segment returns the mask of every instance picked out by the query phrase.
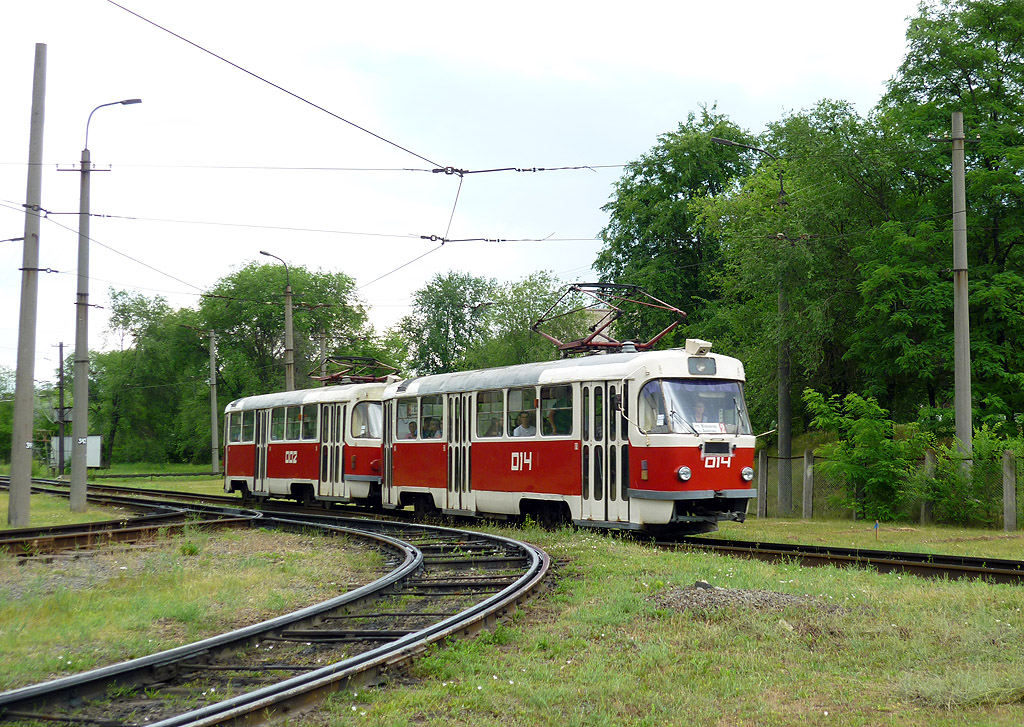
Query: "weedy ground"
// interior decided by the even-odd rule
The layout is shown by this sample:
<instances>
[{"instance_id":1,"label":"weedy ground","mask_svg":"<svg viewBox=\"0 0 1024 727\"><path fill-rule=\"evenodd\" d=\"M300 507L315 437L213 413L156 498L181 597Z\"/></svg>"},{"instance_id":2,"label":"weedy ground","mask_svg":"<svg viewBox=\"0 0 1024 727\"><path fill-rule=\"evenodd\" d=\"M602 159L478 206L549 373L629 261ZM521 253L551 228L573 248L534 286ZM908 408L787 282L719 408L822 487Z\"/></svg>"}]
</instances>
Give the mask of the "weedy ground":
<instances>
[{"instance_id":1,"label":"weedy ground","mask_svg":"<svg viewBox=\"0 0 1024 727\"><path fill-rule=\"evenodd\" d=\"M27 559L0 554L0 689L7 689L138 657L228 631L337 596L377 577L383 560L378 552L354 546L346 538L262 530L211 532L190 531L139 545L106 547L72 556Z\"/></svg>"},{"instance_id":2,"label":"weedy ground","mask_svg":"<svg viewBox=\"0 0 1024 727\"><path fill-rule=\"evenodd\" d=\"M407 672L381 687L339 693L314 713L289 723L311 727L354 724L391 727L439 725L663 726L668 725L1024 725L1024 587L965 581L938 581L867 571L763 563L714 555L663 550L627 537L571 528L547 531L529 524L515 528L484 527L544 547L555 562L548 588L490 634L433 648ZM78 668L96 648L98 637L122 630L120 648L133 654L153 639L165 645L200 632L197 624L223 630L241 610L224 606L255 595L263 598L246 615L268 614L309 584L297 573L270 589L228 588L222 601L190 590L145 612L135 625L65 590L62 604L11 609L0 600L0 663L50 659L50 670ZM890 525L844 521L752 520L723 527L720 537L1024 559L1024 536L993 531ZM180 554L181 542L148 569L177 574L187 561L208 553L211 561L228 561L243 553L214 552L205 543L193 557ZM45 643L27 627L54 608L62 608L60 629ZM313 581L344 580L344 552L330 552L326 564L314 568ZM127 615L139 609L134 570L105 582L124 583ZM261 580L293 561L270 547ZM236 579L233 565L210 577L210 591ZM33 649L9 659L8 649L27 641ZM693 587L702 580L712 588Z\"/></svg>"}]
</instances>

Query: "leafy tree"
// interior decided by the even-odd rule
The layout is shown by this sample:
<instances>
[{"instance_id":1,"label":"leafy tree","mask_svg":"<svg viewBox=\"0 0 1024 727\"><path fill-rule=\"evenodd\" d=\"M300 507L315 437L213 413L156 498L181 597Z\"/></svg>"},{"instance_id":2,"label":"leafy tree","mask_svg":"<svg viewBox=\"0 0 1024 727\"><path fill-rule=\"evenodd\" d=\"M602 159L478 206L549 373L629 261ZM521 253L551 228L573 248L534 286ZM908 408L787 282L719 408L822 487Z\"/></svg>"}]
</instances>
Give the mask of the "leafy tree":
<instances>
[{"instance_id":1,"label":"leafy tree","mask_svg":"<svg viewBox=\"0 0 1024 727\"><path fill-rule=\"evenodd\" d=\"M545 314L564 314L568 312L567 304L558 305L562 286L550 272L542 271L502 286L496 286L483 318L487 328L479 342L466 354L464 363L467 368L486 368L557 359L558 351L552 343L530 329ZM582 336L585 323L579 314L557 317L543 328L562 341Z\"/></svg>"},{"instance_id":2,"label":"leafy tree","mask_svg":"<svg viewBox=\"0 0 1024 727\"><path fill-rule=\"evenodd\" d=\"M604 282L637 284L656 297L687 312L692 320L699 320L703 306L716 295L711 276L720 255L719 241L716 235L696 223L694 202L702 198L721 194L731 189L750 168L750 160L732 148L711 143L710 138L716 136L744 143L750 143L749 137L724 116L704 107L699 117L691 113L676 131L663 134L653 149L627 166L622 178L617 182L612 200L601 209L609 213L609 223L600 235L604 244L594 265ZM623 337L650 338L671 322L671 314L651 312L639 318L638 331L622 331Z\"/></svg>"},{"instance_id":3,"label":"leafy tree","mask_svg":"<svg viewBox=\"0 0 1024 727\"><path fill-rule=\"evenodd\" d=\"M0 366L0 461L9 463L11 458L11 450L13 431L13 417L15 390L15 371L7 367Z\"/></svg>"},{"instance_id":4,"label":"leafy tree","mask_svg":"<svg viewBox=\"0 0 1024 727\"><path fill-rule=\"evenodd\" d=\"M828 475L841 477L847 484L846 506L854 508L860 517L889 521L898 519L904 501L908 494L908 484L916 469L916 463L930 439L910 426L904 438L895 437L895 424L887 418L888 412L873 398L864 398L854 393L846 395L841 402L838 394L828 398L809 388L804 393L804 400L814 417L813 426L837 435L838 441L824 445L818 452L826 459L817 465Z\"/></svg>"},{"instance_id":5,"label":"leafy tree","mask_svg":"<svg viewBox=\"0 0 1024 727\"><path fill-rule=\"evenodd\" d=\"M466 367L465 360L470 351L488 336L488 309L493 306L497 287L496 280L453 271L446 274L438 274L413 295L413 312L402 320L399 327L409 343L409 363L415 372L422 375L456 371Z\"/></svg>"},{"instance_id":6,"label":"leafy tree","mask_svg":"<svg viewBox=\"0 0 1024 727\"><path fill-rule=\"evenodd\" d=\"M1024 0L944 0L921 6L921 14L910 22L907 55L879 106L881 114L917 154L905 175L909 227L916 221L935 219L942 257L951 262L950 161L948 145L930 140L929 135L946 133L952 111L963 110L968 140L965 151L972 350L975 401L984 419L994 424L1024 410L1024 349L1018 343L1024 324L1024 216L1024 109ZM939 392L940 404L952 399L948 392ZM947 319L951 319L951 303L947 303Z\"/></svg>"},{"instance_id":7,"label":"leafy tree","mask_svg":"<svg viewBox=\"0 0 1024 727\"><path fill-rule=\"evenodd\" d=\"M219 344L218 353L226 395L232 397L284 389L284 317L283 294L286 283L286 271L283 266L252 263L219 280L205 296L200 306L199 317L203 326L217 331ZM305 374L319 370L319 338L322 331L327 332L328 352L352 354L364 350L372 336L364 306L355 293L355 281L344 273L311 272L300 266L292 266L287 272L287 278L293 290L293 331L296 386L310 385Z\"/></svg>"}]
</instances>

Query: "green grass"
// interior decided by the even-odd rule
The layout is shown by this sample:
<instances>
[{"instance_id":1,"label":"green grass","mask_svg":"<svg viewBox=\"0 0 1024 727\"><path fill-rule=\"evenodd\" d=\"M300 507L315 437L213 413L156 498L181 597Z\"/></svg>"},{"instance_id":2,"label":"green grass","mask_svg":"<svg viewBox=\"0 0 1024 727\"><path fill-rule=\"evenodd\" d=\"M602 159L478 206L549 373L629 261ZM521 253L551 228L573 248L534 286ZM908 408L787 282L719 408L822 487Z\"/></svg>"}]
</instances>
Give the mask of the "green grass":
<instances>
[{"instance_id":1,"label":"green grass","mask_svg":"<svg viewBox=\"0 0 1024 727\"><path fill-rule=\"evenodd\" d=\"M939 582L866 571L775 565L711 555L659 551L650 546L594 532L563 530L552 533L529 528L511 534L542 546L558 561L552 590L533 601L491 635L432 650L406 677L385 688L336 695L328 708L301 724L358 724L387 726L458 725L652 725L1018 725L1024 722L1024 588L967 582ZM729 589L769 590L809 598L806 604L777 610L737 606L707 613L660 607L656 598L700 580Z\"/></svg>"},{"instance_id":2,"label":"green grass","mask_svg":"<svg viewBox=\"0 0 1024 727\"><path fill-rule=\"evenodd\" d=\"M45 494L34 494L30 496L29 509L30 527L58 526L86 522L113 520L123 516L128 511L92 506L88 506L85 513L71 513L69 499ZM4 490L0 495L0 531L9 529L8 520L9 494Z\"/></svg>"},{"instance_id":3,"label":"green grass","mask_svg":"<svg viewBox=\"0 0 1024 727\"><path fill-rule=\"evenodd\" d=\"M72 560L18 562L13 556L0 556L0 663L0 690L140 656L210 636L339 595L352 584L372 581L382 558L375 552L347 547L344 539L305 534L248 530L214 532L192 531L162 540L148 548L113 546L101 549L93 555Z\"/></svg>"}]
</instances>

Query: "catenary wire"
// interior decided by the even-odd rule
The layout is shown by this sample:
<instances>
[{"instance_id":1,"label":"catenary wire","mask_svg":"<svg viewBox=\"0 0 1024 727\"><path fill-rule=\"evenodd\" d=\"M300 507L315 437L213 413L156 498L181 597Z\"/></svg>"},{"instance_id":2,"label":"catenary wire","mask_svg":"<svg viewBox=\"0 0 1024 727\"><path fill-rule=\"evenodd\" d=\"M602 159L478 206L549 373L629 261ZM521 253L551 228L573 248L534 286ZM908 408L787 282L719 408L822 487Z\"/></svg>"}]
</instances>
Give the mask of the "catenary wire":
<instances>
[{"instance_id":1,"label":"catenary wire","mask_svg":"<svg viewBox=\"0 0 1024 727\"><path fill-rule=\"evenodd\" d=\"M283 92L292 97L317 109L335 118L396 148L437 167L441 166L436 162L371 131L269 80L237 64L145 17L111 0L106 1L149 24L175 37L233 67Z\"/></svg>"}]
</instances>

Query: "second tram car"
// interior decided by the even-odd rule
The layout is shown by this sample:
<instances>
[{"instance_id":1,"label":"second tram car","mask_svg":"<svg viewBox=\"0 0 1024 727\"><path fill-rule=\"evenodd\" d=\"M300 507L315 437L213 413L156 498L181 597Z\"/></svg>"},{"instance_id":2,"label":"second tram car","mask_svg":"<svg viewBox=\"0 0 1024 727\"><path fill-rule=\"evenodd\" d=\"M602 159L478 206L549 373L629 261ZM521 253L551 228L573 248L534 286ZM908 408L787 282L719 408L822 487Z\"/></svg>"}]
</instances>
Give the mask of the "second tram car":
<instances>
[{"instance_id":1,"label":"second tram car","mask_svg":"<svg viewBox=\"0 0 1024 727\"><path fill-rule=\"evenodd\" d=\"M343 384L321 388L246 397L232 402L226 408L224 467L226 492L240 492L243 497L288 497L300 502L363 502L380 503L381 481L382 411L381 396L387 382Z\"/></svg>"}]
</instances>

